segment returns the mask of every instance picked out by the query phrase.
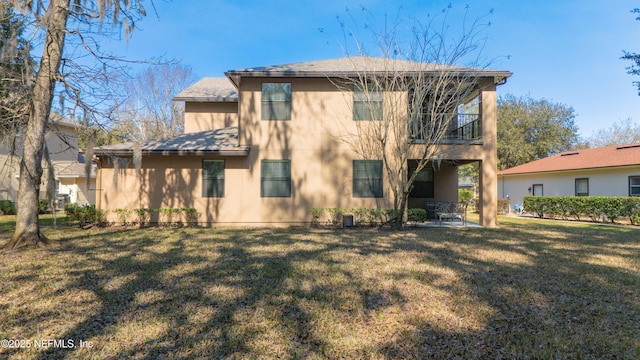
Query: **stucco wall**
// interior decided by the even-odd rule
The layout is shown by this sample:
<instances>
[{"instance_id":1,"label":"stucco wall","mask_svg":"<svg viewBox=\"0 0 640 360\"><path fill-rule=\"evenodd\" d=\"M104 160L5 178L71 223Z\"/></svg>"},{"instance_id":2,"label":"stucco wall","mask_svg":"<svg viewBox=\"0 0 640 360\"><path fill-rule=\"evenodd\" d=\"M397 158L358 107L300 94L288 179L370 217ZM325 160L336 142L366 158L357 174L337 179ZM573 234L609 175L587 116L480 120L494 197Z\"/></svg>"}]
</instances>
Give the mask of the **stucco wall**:
<instances>
[{"instance_id":1,"label":"stucco wall","mask_svg":"<svg viewBox=\"0 0 640 360\"><path fill-rule=\"evenodd\" d=\"M187 156L143 156L141 178L137 177L132 165L118 171L116 189L113 165L105 157L101 163L97 185L98 207L112 211L110 216L115 219L115 208L195 207L200 214L199 221L204 224L226 224L308 223L311 219L308 208L317 207L368 208L393 206L386 172L384 176L385 185L383 198L357 198L352 196L352 160L361 158L341 136L347 132L355 133L357 125L366 126L367 122L354 122L352 112L352 92L340 92L333 83L326 78L308 79L275 79L243 78L239 90L238 116L240 145L252 146L247 157L225 157L225 198L202 198L202 160L217 157ZM486 189L483 196L490 212L495 201L495 159L495 88L492 83L482 94L482 111L494 117L484 119L483 133L489 152L483 144L469 145L447 145L442 148L443 159L471 160L484 162L486 180L492 188ZM260 193L260 164L263 159L278 160L291 159L292 193L290 198L261 198ZM268 82L292 82L292 115L289 121L261 121L261 83ZM233 125L234 117L229 104L187 103L185 107L185 130L189 132ZM435 172L435 199L457 201L457 167L444 160L439 170ZM483 225L495 225L495 214L486 213ZM423 199L419 199L409 206L421 206ZM384 96L406 96L400 92ZM417 152L421 145L414 145Z\"/></svg>"},{"instance_id":2,"label":"stucco wall","mask_svg":"<svg viewBox=\"0 0 640 360\"><path fill-rule=\"evenodd\" d=\"M213 130L233 126L237 126L238 120L237 116L238 106L237 102L201 103L203 102L187 102L185 105L185 116L184 133L190 133L208 130Z\"/></svg>"}]
</instances>

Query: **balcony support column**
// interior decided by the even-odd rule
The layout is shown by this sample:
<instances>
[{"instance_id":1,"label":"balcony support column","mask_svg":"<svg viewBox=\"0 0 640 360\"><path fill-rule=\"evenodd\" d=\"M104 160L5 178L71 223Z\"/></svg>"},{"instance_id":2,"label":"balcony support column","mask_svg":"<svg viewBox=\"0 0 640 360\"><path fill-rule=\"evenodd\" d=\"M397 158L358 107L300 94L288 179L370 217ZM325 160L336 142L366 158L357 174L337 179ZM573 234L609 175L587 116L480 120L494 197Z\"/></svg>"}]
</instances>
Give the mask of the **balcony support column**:
<instances>
[{"instance_id":1,"label":"balcony support column","mask_svg":"<svg viewBox=\"0 0 640 360\"><path fill-rule=\"evenodd\" d=\"M497 225L497 111L496 86L491 82L481 84L480 97L480 115L483 146L482 157L479 169L480 194L479 205L480 223L482 226L493 227Z\"/></svg>"}]
</instances>

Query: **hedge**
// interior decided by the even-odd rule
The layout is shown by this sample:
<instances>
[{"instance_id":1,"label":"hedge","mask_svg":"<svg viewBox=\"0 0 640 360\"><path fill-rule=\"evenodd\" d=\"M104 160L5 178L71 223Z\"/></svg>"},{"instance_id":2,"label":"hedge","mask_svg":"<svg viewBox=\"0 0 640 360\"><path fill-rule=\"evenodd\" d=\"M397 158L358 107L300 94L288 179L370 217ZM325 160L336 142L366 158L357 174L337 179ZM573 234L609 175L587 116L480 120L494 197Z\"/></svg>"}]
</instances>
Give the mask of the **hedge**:
<instances>
[{"instance_id":1,"label":"hedge","mask_svg":"<svg viewBox=\"0 0 640 360\"><path fill-rule=\"evenodd\" d=\"M0 200L0 214L9 215L14 215L16 214L16 210L14 202L10 200Z\"/></svg>"},{"instance_id":2,"label":"hedge","mask_svg":"<svg viewBox=\"0 0 640 360\"><path fill-rule=\"evenodd\" d=\"M197 226L199 213L195 208L145 208L127 209L119 208L114 210L117 216L117 222L122 226L138 226L142 227L152 225L152 214L158 214L158 219L157 224L162 226L169 227L177 226L178 227L185 225L191 227Z\"/></svg>"},{"instance_id":3,"label":"hedge","mask_svg":"<svg viewBox=\"0 0 640 360\"><path fill-rule=\"evenodd\" d=\"M395 212L393 209L367 208L310 208L309 211L311 215L311 225L316 227L321 225L321 220L324 219L327 226L332 227L342 227L344 215L353 215L354 219L354 226L359 227L365 225L372 226L389 223L393 225L396 220ZM424 222L427 217L425 208L407 209L407 216L409 221Z\"/></svg>"},{"instance_id":4,"label":"hedge","mask_svg":"<svg viewBox=\"0 0 640 360\"><path fill-rule=\"evenodd\" d=\"M572 217L579 221L583 218L589 218L593 221L598 221L615 223L618 218L628 218L632 225L636 225L640 224L640 198L636 197L611 197L591 196L587 197L565 196L525 196L523 202L524 210L540 217L545 217L568 219Z\"/></svg>"},{"instance_id":5,"label":"hedge","mask_svg":"<svg viewBox=\"0 0 640 360\"><path fill-rule=\"evenodd\" d=\"M69 203L65 205L64 211L67 216L67 221L70 223L76 223L80 226L84 226L89 224L93 225L102 226L107 226L106 216L107 212L96 208L95 205L89 205L81 206L73 203Z\"/></svg>"}]
</instances>

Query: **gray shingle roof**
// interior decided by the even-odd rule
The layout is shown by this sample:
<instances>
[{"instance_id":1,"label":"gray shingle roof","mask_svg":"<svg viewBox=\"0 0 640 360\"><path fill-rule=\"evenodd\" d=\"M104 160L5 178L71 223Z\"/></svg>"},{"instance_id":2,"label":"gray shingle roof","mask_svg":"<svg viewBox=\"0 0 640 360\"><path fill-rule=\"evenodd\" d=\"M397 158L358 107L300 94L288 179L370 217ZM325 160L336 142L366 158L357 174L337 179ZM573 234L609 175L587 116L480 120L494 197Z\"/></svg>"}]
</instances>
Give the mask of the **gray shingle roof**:
<instances>
[{"instance_id":1,"label":"gray shingle roof","mask_svg":"<svg viewBox=\"0 0 640 360\"><path fill-rule=\"evenodd\" d=\"M212 154L230 156L246 156L249 152L250 147L238 145L238 127L228 127L220 129L189 133L170 138L144 141L140 143L140 148L143 155L210 155ZM132 155L135 143L133 142L98 147L94 148L94 154L99 155Z\"/></svg>"},{"instance_id":2,"label":"gray shingle roof","mask_svg":"<svg viewBox=\"0 0 640 360\"><path fill-rule=\"evenodd\" d=\"M53 163L55 170L55 174L57 178L86 178L85 163L76 162L70 161L54 161ZM90 178L96 178L97 170L97 165L92 163L91 168Z\"/></svg>"},{"instance_id":3,"label":"gray shingle roof","mask_svg":"<svg viewBox=\"0 0 640 360\"><path fill-rule=\"evenodd\" d=\"M409 71L414 72L457 71L471 73L478 76L492 76L502 78L509 77L512 73L504 71L491 70L476 68L418 62L402 60L383 58L359 56L353 56L333 59L269 66L240 69L227 71L226 75L231 78L246 76L299 76L310 77L345 76L365 72Z\"/></svg>"},{"instance_id":4,"label":"gray shingle roof","mask_svg":"<svg viewBox=\"0 0 640 360\"><path fill-rule=\"evenodd\" d=\"M221 77L208 77L200 80L175 96L173 100L178 101L209 102L238 102L238 94L235 87L227 78Z\"/></svg>"}]
</instances>

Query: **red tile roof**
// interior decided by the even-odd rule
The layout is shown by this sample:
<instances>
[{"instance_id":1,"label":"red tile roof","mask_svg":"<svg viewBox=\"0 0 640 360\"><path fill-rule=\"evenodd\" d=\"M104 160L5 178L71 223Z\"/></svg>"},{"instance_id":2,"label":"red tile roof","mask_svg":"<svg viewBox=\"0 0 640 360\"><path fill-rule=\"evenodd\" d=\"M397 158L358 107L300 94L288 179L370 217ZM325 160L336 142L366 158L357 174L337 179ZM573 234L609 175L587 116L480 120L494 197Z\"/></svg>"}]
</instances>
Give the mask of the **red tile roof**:
<instances>
[{"instance_id":1,"label":"red tile roof","mask_svg":"<svg viewBox=\"0 0 640 360\"><path fill-rule=\"evenodd\" d=\"M565 152L545 158L514 167L498 172L498 175L508 175L532 173L587 169L624 166L640 165L640 143L623 145L616 145L591 149L584 149Z\"/></svg>"}]
</instances>

